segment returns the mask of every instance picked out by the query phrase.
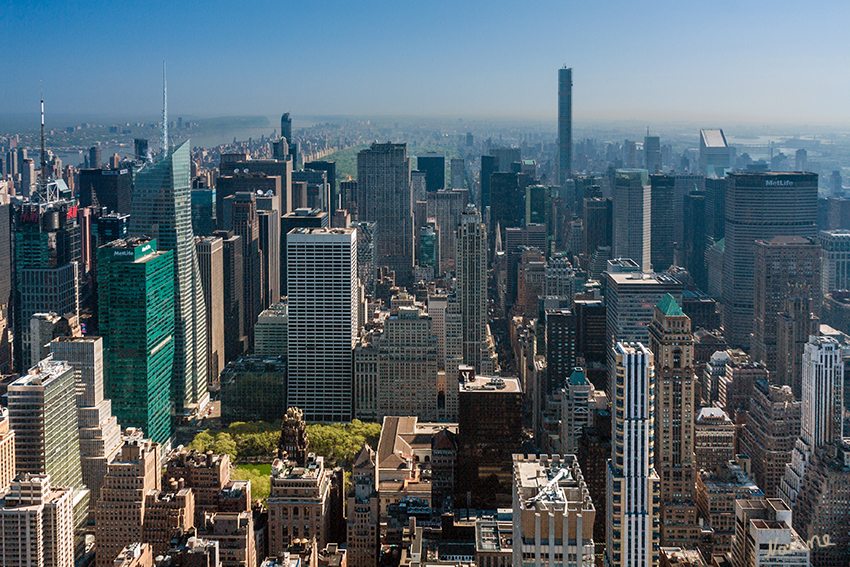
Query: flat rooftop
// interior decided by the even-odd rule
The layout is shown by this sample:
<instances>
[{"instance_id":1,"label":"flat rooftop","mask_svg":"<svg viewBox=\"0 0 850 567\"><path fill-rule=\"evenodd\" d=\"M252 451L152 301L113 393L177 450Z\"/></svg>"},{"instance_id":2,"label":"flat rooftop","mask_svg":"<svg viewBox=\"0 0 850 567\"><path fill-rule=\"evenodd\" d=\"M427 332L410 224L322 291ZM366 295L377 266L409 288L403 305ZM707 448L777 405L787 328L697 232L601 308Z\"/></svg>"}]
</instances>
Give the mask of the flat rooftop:
<instances>
[{"instance_id":1,"label":"flat rooftop","mask_svg":"<svg viewBox=\"0 0 850 567\"><path fill-rule=\"evenodd\" d=\"M476 375L474 379L460 383L459 386L460 392L487 392L510 393L521 393L522 391L518 378L512 377L496 377L480 376Z\"/></svg>"}]
</instances>

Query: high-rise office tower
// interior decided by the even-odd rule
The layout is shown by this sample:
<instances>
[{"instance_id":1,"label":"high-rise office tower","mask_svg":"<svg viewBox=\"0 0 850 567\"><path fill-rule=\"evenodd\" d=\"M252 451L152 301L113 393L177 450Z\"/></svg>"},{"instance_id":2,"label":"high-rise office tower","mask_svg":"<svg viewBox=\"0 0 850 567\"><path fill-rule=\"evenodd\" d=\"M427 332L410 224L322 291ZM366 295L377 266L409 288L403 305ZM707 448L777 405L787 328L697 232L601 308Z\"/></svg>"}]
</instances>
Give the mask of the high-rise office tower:
<instances>
[{"instance_id":1,"label":"high-rise office tower","mask_svg":"<svg viewBox=\"0 0 850 567\"><path fill-rule=\"evenodd\" d=\"M491 178L492 174L498 172L499 165L497 157L490 155L481 155L480 187L480 193L477 197L476 204L480 205L484 212L490 206L491 192Z\"/></svg>"},{"instance_id":2,"label":"high-rise office tower","mask_svg":"<svg viewBox=\"0 0 850 567\"><path fill-rule=\"evenodd\" d=\"M89 511L91 519L108 465L115 457L121 445L121 430L116 417L112 415L111 400L104 398L104 362L102 337L61 337L53 340L49 346L55 360L65 361L73 367L77 386L76 400L80 442L80 451L83 483L90 489Z\"/></svg>"},{"instance_id":3,"label":"high-rise office tower","mask_svg":"<svg viewBox=\"0 0 850 567\"><path fill-rule=\"evenodd\" d=\"M694 370L694 345L690 319L682 310L672 295L666 294L655 307L654 317L649 326L650 342L656 369L655 404L655 430L654 445L656 469L661 480L661 493L662 545L694 546L699 542L700 528L697 522L694 494L695 481L694 428L696 405L695 395L696 385Z\"/></svg>"},{"instance_id":4,"label":"high-rise office tower","mask_svg":"<svg viewBox=\"0 0 850 567\"><path fill-rule=\"evenodd\" d=\"M380 536L378 527L380 523L380 511L376 480L376 471L377 455L367 442L354 459L352 478L353 489L347 499L347 507L349 511L347 519L347 548L348 566L353 567L369 567L379 564L380 548Z\"/></svg>"},{"instance_id":5,"label":"high-rise office tower","mask_svg":"<svg viewBox=\"0 0 850 567\"><path fill-rule=\"evenodd\" d=\"M572 69L564 67L558 70L558 120L559 154L559 184L563 186L572 173Z\"/></svg>"},{"instance_id":6,"label":"high-rise office tower","mask_svg":"<svg viewBox=\"0 0 850 567\"><path fill-rule=\"evenodd\" d=\"M630 258L636 261L643 271L649 272L651 261L651 188L646 170L634 169L620 169L615 172L613 192L613 257Z\"/></svg>"},{"instance_id":7,"label":"high-rise office tower","mask_svg":"<svg viewBox=\"0 0 850 567\"><path fill-rule=\"evenodd\" d=\"M134 234L143 234L155 239L160 251L173 251L174 273L174 364L171 395L177 414L186 414L206 406L209 400L207 384L206 341L206 315L197 256L191 224L190 145L188 141L170 150L158 160L144 165L136 174L130 231Z\"/></svg>"},{"instance_id":8,"label":"high-rise office tower","mask_svg":"<svg viewBox=\"0 0 850 567\"><path fill-rule=\"evenodd\" d=\"M724 177L724 170L731 168L731 153L724 134L721 129L700 129L700 138L699 168L702 175L713 177L711 176Z\"/></svg>"},{"instance_id":9,"label":"high-rise office tower","mask_svg":"<svg viewBox=\"0 0 850 567\"><path fill-rule=\"evenodd\" d=\"M642 273L637 265L632 260L625 260L617 263L609 262L609 270L605 275L607 285L606 300L606 334L605 347L608 353L609 374L613 374L614 367L613 348L616 342L627 341L649 344L649 322L653 319L654 308L668 292L679 304L682 296L682 284L669 275ZM611 395L609 380L609 396Z\"/></svg>"},{"instance_id":10,"label":"high-rise office tower","mask_svg":"<svg viewBox=\"0 0 850 567\"><path fill-rule=\"evenodd\" d=\"M438 266L438 273L455 270L457 249L456 238L456 231L460 224L461 216L469 202L469 191L464 189L454 190L432 192L427 194L426 217L435 219L436 226L439 230L440 252L440 266Z\"/></svg>"},{"instance_id":11,"label":"high-rise office tower","mask_svg":"<svg viewBox=\"0 0 850 567\"><path fill-rule=\"evenodd\" d=\"M650 567L657 564L660 538L660 479L654 467L653 444L654 434L655 376L652 353L640 343L618 343L614 346L616 370L612 380L616 394L612 401L612 454L607 467L606 539L605 564L609 566Z\"/></svg>"},{"instance_id":12,"label":"high-rise office tower","mask_svg":"<svg viewBox=\"0 0 850 567\"><path fill-rule=\"evenodd\" d=\"M326 421L346 421L351 419L353 408L352 398L353 350L358 334L359 285L357 273L357 244L356 229L305 229L294 230L287 237L289 293L288 352L288 403L302 409L309 420Z\"/></svg>"},{"instance_id":13,"label":"high-rise office tower","mask_svg":"<svg viewBox=\"0 0 850 567\"><path fill-rule=\"evenodd\" d=\"M688 271L693 279L695 285L704 292L708 292L708 275L705 256L707 240L706 199L704 192L692 192L684 197L684 218L688 220L683 225L683 242L682 247L684 266Z\"/></svg>"},{"instance_id":14,"label":"high-rise office tower","mask_svg":"<svg viewBox=\"0 0 850 567\"><path fill-rule=\"evenodd\" d=\"M280 272L281 244L281 234L280 230L281 216L277 210L258 210L259 238L259 245L262 261L262 278L264 291L263 302L265 306L273 305L281 300Z\"/></svg>"},{"instance_id":15,"label":"high-rise office tower","mask_svg":"<svg viewBox=\"0 0 850 567\"><path fill-rule=\"evenodd\" d=\"M654 174L661 173L662 159L660 141L660 137L647 135L644 141L645 167L650 174Z\"/></svg>"},{"instance_id":16,"label":"high-rise office tower","mask_svg":"<svg viewBox=\"0 0 850 567\"><path fill-rule=\"evenodd\" d=\"M239 192L249 192L257 195L257 208L266 210L277 209L281 216L292 209L291 180L291 162L279 162L267 160L249 160L244 162L228 163L222 163L222 176L217 179L215 190L215 216L218 228L226 229L230 222L230 207L225 207L226 199ZM270 172L258 171L264 169Z\"/></svg>"},{"instance_id":17,"label":"high-rise office tower","mask_svg":"<svg viewBox=\"0 0 850 567\"><path fill-rule=\"evenodd\" d=\"M490 149L489 154L497 158L498 172L502 173L517 172L513 170L513 164L519 164L521 161L521 149L517 147L494 147Z\"/></svg>"},{"instance_id":18,"label":"high-rise office tower","mask_svg":"<svg viewBox=\"0 0 850 567\"><path fill-rule=\"evenodd\" d=\"M525 215L525 190L532 182L532 178L526 174L510 172L497 172L491 175L490 188L490 207L488 240L495 242L496 238L496 227L500 228L500 236L504 243L506 227L520 227L523 223Z\"/></svg>"},{"instance_id":19,"label":"high-rise office tower","mask_svg":"<svg viewBox=\"0 0 850 567\"><path fill-rule=\"evenodd\" d=\"M452 158L450 162L450 189L464 189L466 184L465 181L466 176L464 159L460 158Z\"/></svg>"},{"instance_id":20,"label":"high-rise office tower","mask_svg":"<svg viewBox=\"0 0 850 567\"><path fill-rule=\"evenodd\" d=\"M3 407L0 411L0 493L5 494L15 476L15 433L10 428L9 410Z\"/></svg>"},{"instance_id":21,"label":"high-rise office tower","mask_svg":"<svg viewBox=\"0 0 850 567\"><path fill-rule=\"evenodd\" d=\"M75 557L74 540L73 491L68 487L57 487L55 482L51 487L51 476L44 474L34 475L22 472L11 484L9 493L0 505L0 563L5 567L30 567L34 566L73 567Z\"/></svg>"},{"instance_id":22,"label":"high-rise office tower","mask_svg":"<svg viewBox=\"0 0 850 567\"><path fill-rule=\"evenodd\" d=\"M790 463L786 465L785 474L780 485L779 494L794 510L794 526L803 537L810 538L830 534L832 546L812 546L812 565L843 565L850 559L850 535L845 528L850 520L847 503L850 498L850 471L844 464L850 453L843 439L844 388L846 356L845 347L832 337L811 335L803 356L803 395L800 437L796 442Z\"/></svg>"},{"instance_id":23,"label":"high-rise office tower","mask_svg":"<svg viewBox=\"0 0 850 567\"><path fill-rule=\"evenodd\" d=\"M791 386L794 391L802 393L802 357L805 346L810 336L819 334L820 318L813 311L817 297L793 295L783 300L780 312L777 316L776 343L777 360L776 365L776 371L772 376L774 383Z\"/></svg>"},{"instance_id":24,"label":"high-rise office tower","mask_svg":"<svg viewBox=\"0 0 850 567\"><path fill-rule=\"evenodd\" d=\"M413 244L414 240L409 158L407 154L406 144L383 144L373 143L371 147L358 153L357 191L358 220L376 221L376 262L378 267L387 266L396 273L396 282L403 283L410 279L414 263Z\"/></svg>"},{"instance_id":25,"label":"high-rise office tower","mask_svg":"<svg viewBox=\"0 0 850 567\"><path fill-rule=\"evenodd\" d=\"M13 341L13 280L12 261L13 263L11 222L12 208L6 195L0 195L0 373L8 374L12 371L13 357L12 345Z\"/></svg>"},{"instance_id":26,"label":"high-rise office tower","mask_svg":"<svg viewBox=\"0 0 850 567\"><path fill-rule=\"evenodd\" d=\"M763 173L734 173L727 176L725 219L725 248L723 256L723 281L722 288L724 312L724 327L727 340L732 347L749 347L749 335L753 330L755 240L769 240L777 236L815 237L817 233L817 175L809 173L791 173L767 172Z\"/></svg>"},{"instance_id":27,"label":"high-rise office tower","mask_svg":"<svg viewBox=\"0 0 850 567\"><path fill-rule=\"evenodd\" d=\"M223 239L223 274L224 328L224 341L225 363L234 360L248 350L248 340L244 328L244 307L242 245L240 236L234 234L230 231L216 231L213 235Z\"/></svg>"},{"instance_id":28,"label":"high-rise office tower","mask_svg":"<svg viewBox=\"0 0 850 567\"><path fill-rule=\"evenodd\" d=\"M445 169L446 171L445 155L441 153L428 153L417 156L417 169L426 173L426 192L435 192L445 188Z\"/></svg>"},{"instance_id":29,"label":"high-rise office tower","mask_svg":"<svg viewBox=\"0 0 850 567\"><path fill-rule=\"evenodd\" d=\"M159 491L161 487L161 459L160 446L148 439L142 439L140 435L125 438L119 454L109 466L98 501L95 517L95 537L97 542L96 563L97 567L113 567L113 563L119 552L128 544L143 541L142 536L146 510L146 495L152 491Z\"/></svg>"},{"instance_id":30,"label":"high-rise office tower","mask_svg":"<svg viewBox=\"0 0 850 567\"><path fill-rule=\"evenodd\" d=\"M336 209L339 204L337 200L338 192L337 193L336 170L336 165L334 162L322 161L312 161L304 164L304 170L322 171L326 173L326 180L330 187L331 203L331 210Z\"/></svg>"},{"instance_id":31,"label":"high-rise office tower","mask_svg":"<svg viewBox=\"0 0 850 567\"><path fill-rule=\"evenodd\" d=\"M102 156L102 149L98 146L92 146L89 150L89 164L90 168L99 168L103 165Z\"/></svg>"},{"instance_id":32,"label":"high-rise office tower","mask_svg":"<svg viewBox=\"0 0 850 567\"><path fill-rule=\"evenodd\" d=\"M821 287L821 293L825 295L835 290L841 290L850 289L850 230L838 229L839 230L819 231L818 240L822 248L821 271L822 282Z\"/></svg>"},{"instance_id":33,"label":"high-rise office tower","mask_svg":"<svg viewBox=\"0 0 850 567\"><path fill-rule=\"evenodd\" d=\"M365 221L356 221L351 223L350 228L356 229L357 233L358 263L358 276L366 294L373 294L377 275L375 241L376 223Z\"/></svg>"},{"instance_id":34,"label":"high-rise office tower","mask_svg":"<svg viewBox=\"0 0 850 567\"><path fill-rule=\"evenodd\" d=\"M296 228L330 228L330 216L327 212L316 209L312 209L305 207L301 207L283 215L281 219L281 242L280 281L281 291L282 295L286 295L288 290L287 275L287 262L286 258L287 250L287 234Z\"/></svg>"},{"instance_id":35,"label":"high-rise office tower","mask_svg":"<svg viewBox=\"0 0 850 567\"><path fill-rule=\"evenodd\" d=\"M64 361L45 360L8 386L7 392L10 424L16 435L16 471L37 474L50 474L57 486L72 487L77 491L83 488L80 458L74 369Z\"/></svg>"},{"instance_id":36,"label":"high-rise office tower","mask_svg":"<svg viewBox=\"0 0 850 567\"><path fill-rule=\"evenodd\" d=\"M47 475L59 486L73 489L72 501L75 532L74 545L78 550L82 550L90 496L90 490L83 484L74 369L65 362L47 359L8 386L7 392L10 426L15 432L16 472Z\"/></svg>"},{"instance_id":37,"label":"high-rise office tower","mask_svg":"<svg viewBox=\"0 0 850 567\"><path fill-rule=\"evenodd\" d=\"M98 169L82 169L79 173L79 186L80 206L85 207L93 206L106 208L110 212L115 212L128 215L131 211L132 187L132 176L130 171L126 169Z\"/></svg>"},{"instance_id":38,"label":"high-rise office tower","mask_svg":"<svg viewBox=\"0 0 850 567\"><path fill-rule=\"evenodd\" d=\"M287 357L288 317L288 305L286 300L270 306L259 315L255 328L255 339L254 354L263 357Z\"/></svg>"},{"instance_id":39,"label":"high-rise office tower","mask_svg":"<svg viewBox=\"0 0 850 567\"><path fill-rule=\"evenodd\" d=\"M821 285L820 262L820 245L812 238L805 238L797 236L777 236L769 240L756 240L754 244L753 291L753 333L751 347L751 352L754 359L765 363L769 371L773 372L777 371L777 321L778 313L783 310L786 300L795 298L812 299L812 307L815 313L819 313L819 301ZM795 388L795 396L800 397L800 388Z\"/></svg>"},{"instance_id":40,"label":"high-rise office tower","mask_svg":"<svg viewBox=\"0 0 850 567\"><path fill-rule=\"evenodd\" d=\"M14 238L14 258L17 289L15 305L16 317L15 351L16 366L19 371L24 372L30 359L30 340L29 321L35 313L53 312L62 316L69 314L78 317L80 312L80 276L81 242L80 227L77 221L77 202L71 198L66 186L62 180L51 182L48 193L54 196L54 187L59 197L45 202L33 202L21 205L15 212Z\"/></svg>"},{"instance_id":41,"label":"high-rise office tower","mask_svg":"<svg viewBox=\"0 0 850 567\"><path fill-rule=\"evenodd\" d=\"M196 236L208 236L215 230L217 225L216 210L216 191L214 187L201 186L192 188L191 197L192 219L193 234Z\"/></svg>"},{"instance_id":42,"label":"high-rise office tower","mask_svg":"<svg viewBox=\"0 0 850 567\"><path fill-rule=\"evenodd\" d=\"M486 229L481 220L481 216L473 205L469 205L463 214L457 236L457 293L461 306L463 321L463 363L474 367L479 374L492 376L495 372L495 351L488 336L487 299L487 240Z\"/></svg>"},{"instance_id":43,"label":"high-rise office tower","mask_svg":"<svg viewBox=\"0 0 850 567\"><path fill-rule=\"evenodd\" d=\"M157 241L144 238L132 238L110 242L99 249L99 308L100 330L104 339L106 379L105 384L106 395L112 399L114 413L123 426L142 428L151 439L166 444L172 435L170 382L174 365L174 321L173 316L175 296L173 251L158 251Z\"/></svg>"},{"instance_id":44,"label":"high-rise office tower","mask_svg":"<svg viewBox=\"0 0 850 567\"><path fill-rule=\"evenodd\" d=\"M806 345L803 355L802 405L800 435L795 445L792 461L786 467L786 472L780 487L780 495L793 507L802 480L806 474L806 465L811 461L814 452L828 445L841 444L843 438L844 406L843 402L844 372L844 361L841 356L841 345L832 337L818 336L812 335Z\"/></svg>"},{"instance_id":45,"label":"high-rise office tower","mask_svg":"<svg viewBox=\"0 0 850 567\"><path fill-rule=\"evenodd\" d=\"M281 121L281 131L280 133L281 137L286 138L287 142L292 142L292 120L289 112L282 114Z\"/></svg>"},{"instance_id":46,"label":"high-rise office tower","mask_svg":"<svg viewBox=\"0 0 850 567\"><path fill-rule=\"evenodd\" d=\"M383 332L372 337L371 345L364 345L356 350L355 358L365 357L377 360L377 399L377 420L382 421L385 416L404 415L415 415L426 421L438 421L438 383L437 370L438 362L437 337L432 330L432 318L416 306L398 307L398 314L386 320ZM361 382L360 377L355 373L355 385ZM355 367L365 367L356 360Z\"/></svg>"},{"instance_id":47,"label":"high-rise office tower","mask_svg":"<svg viewBox=\"0 0 850 567\"><path fill-rule=\"evenodd\" d=\"M135 138L134 141L134 157L136 161L140 161L148 159L149 149L149 143L147 139Z\"/></svg>"},{"instance_id":48,"label":"high-rise office tower","mask_svg":"<svg viewBox=\"0 0 850 567\"><path fill-rule=\"evenodd\" d=\"M205 303L207 324L207 377L208 383L214 389L218 382L219 376L225 365L224 282L224 240L217 236L195 237L201 280Z\"/></svg>"},{"instance_id":49,"label":"high-rise office tower","mask_svg":"<svg viewBox=\"0 0 850 567\"><path fill-rule=\"evenodd\" d=\"M785 473L786 464L791 462L794 445L799 436L801 424L801 402L794 399L790 387L769 385L766 378L754 380L754 393L750 395L747 422L741 431L739 439L739 450L750 457L752 465L752 477L766 495L775 494ZM727 366L727 374L732 369Z\"/></svg>"},{"instance_id":50,"label":"high-rise office tower","mask_svg":"<svg viewBox=\"0 0 850 567\"><path fill-rule=\"evenodd\" d=\"M243 326L249 338L249 344L253 344L253 327L260 312L266 307L263 300L265 293L262 276L262 257L259 245L259 222L256 205L256 197L254 193L239 192L225 200L230 206L229 223L225 226L225 230L232 230L234 234L240 236L243 247L242 251L244 287L244 321Z\"/></svg>"},{"instance_id":51,"label":"high-rise office tower","mask_svg":"<svg viewBox=\"0 0 850 567\"><path fill-rule=\"evenodd\" d=\"M297 197L293 193L293 208L306 207L313 209L318 209L330 213L336 208L331 199L332 195L326 171L318 171L305 169L292 172L291 179L294 187L304 182L306 185L306 200L303 199L304 195Z\"/></svg>"},{"instance_id":52,"label":"high-rise office tower","mask_svg":"<svg viewBox=\"0 0 850 567\"><path fill-rule=\"evenodd\" d=\"M610 247L612 244L612 213L613 211L611 199L607 198L585 198L583 201L583 208L584 246L585 253L590 257L601 246L606 246Z\"/></svg>"},{"instance_id":53,"label":"high-rise office tower","mask_svg":"<svg viewBox=\"0 0 850 567\"><path fill-rule=\"evenodd\" d=\"M725 217L726 195L726 177L720 178L705 178L705 184L706 206L706 227L707 235L711 237L712 242L717 242L725 237Z\"/></svg>"},{"instance_id":54,"label":"high-rise office tower","mask_svg":"<svg viewBox=\"0 0 850 567\"><path fill-rule=\"evenodd\" d=\"M653 270L660 272L667 270L674 262L674 251L677 243L674 236L675 197L674 199L675 177L672 175L650 175L651 197L651 262Z\"/></svg>"}]
</instances>

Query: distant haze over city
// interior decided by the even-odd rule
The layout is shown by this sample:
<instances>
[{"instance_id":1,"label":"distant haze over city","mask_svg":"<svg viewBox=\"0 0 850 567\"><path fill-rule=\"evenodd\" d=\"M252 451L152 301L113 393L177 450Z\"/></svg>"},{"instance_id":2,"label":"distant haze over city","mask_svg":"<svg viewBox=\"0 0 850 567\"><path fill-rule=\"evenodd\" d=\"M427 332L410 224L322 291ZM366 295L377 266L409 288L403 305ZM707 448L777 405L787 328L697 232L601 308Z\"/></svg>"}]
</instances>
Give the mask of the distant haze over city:
<instances>
[{"instance_id":1,"label":"distant haze over city","mask_svg":"<svg viewBox=\"0 0 850 567\"><path fill-rule=\"evenodd\" d=\"M552 1L529 6L506 2L354 3L256 3L238 8L218 1L190 7L177 3L153 7L143 3L123 5L98 1L72 7L60 2L20 3L5 7L7 25L0 43L11 56L3 65L8 80L0 87L4 113L18 114L36 111L41 80L50 112L62 114L157 115L161 104L161 64L168 61L169 103L173 116L273 115L284 109L303 115L383 115L511 117L555 121L556 69L566 64L574 69L573 103L575 122L609 120L824 124L850 124L846 99L850 90L843 25L850 20L850 7L843 2L818 3L805 7L792 2L634 3L568 3Z\"/></svg>"}]
</instances>

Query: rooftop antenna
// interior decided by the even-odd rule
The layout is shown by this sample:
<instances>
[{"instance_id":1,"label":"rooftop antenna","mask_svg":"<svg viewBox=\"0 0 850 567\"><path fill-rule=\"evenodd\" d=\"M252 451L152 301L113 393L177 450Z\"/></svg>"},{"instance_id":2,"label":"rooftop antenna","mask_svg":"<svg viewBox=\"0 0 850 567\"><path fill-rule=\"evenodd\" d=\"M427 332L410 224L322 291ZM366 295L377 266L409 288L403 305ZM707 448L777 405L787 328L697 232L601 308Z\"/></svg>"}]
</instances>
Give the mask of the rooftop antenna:
<instances>
[{"instance_id":1,"label":"rooftop antenna","mask_svg":"<svg viewBox=\"0 0 850 567\"><path fill-rule=\"evenodd\" d=\"M41 107L41 182L46 185L47 181L46 170L46 155L45 146L44 123L45 125L44 116L43 84L43 80L41 83L41 99L40 103Z\"/></svg>"},{"instance_id":2,"label":"rooftop antenna","mask_svg":"<svg viewBox=\"0 0 850 567\"><path fill-rule=\"evenodd\" d=\"M167 102L167 91L166 68L166 62L163 60L163 118L162 141L162 149L165 155L168 151L168 125Z\"/></svg>"}]
</instances>

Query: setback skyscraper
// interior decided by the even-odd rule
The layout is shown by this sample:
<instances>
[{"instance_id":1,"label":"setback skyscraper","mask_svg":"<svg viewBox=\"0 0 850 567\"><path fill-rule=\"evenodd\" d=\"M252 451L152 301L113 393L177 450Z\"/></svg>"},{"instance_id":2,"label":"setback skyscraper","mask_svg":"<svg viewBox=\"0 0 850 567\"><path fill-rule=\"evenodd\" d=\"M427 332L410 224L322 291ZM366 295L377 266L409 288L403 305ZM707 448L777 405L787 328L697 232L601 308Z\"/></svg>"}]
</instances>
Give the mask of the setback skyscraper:
<instances>
[{"instance_id":1,"label":"setback skyscraper","mask_svg":"<svg viewBox=\"0 0 850 567\"><path fill-rule=\"evenodd\" d=\"M207 377L206 315L198 261L191 222L190 145L187 141L175 148L171 149L156 161L145 164L136 175L130 230L131 234L146 235L156 240L161 251L173 251L174 271L174 367L172 379L172 397L178 414L188 414L206 405L209 400Z\"/></svg>"}]
</instances>

